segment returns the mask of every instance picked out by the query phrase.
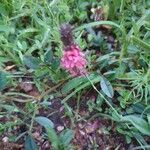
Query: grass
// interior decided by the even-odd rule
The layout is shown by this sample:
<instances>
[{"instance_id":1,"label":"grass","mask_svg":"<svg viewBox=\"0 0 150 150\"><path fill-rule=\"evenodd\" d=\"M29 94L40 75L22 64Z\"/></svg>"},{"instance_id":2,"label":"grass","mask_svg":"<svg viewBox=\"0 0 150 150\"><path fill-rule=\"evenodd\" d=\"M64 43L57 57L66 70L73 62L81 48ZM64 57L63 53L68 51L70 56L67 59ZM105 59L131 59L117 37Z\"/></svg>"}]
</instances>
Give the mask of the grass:
<instances>
[{"instance_id":1,"label":"grass","mask_svg":"<svg viewBox=\"0 0 150 150\"><path fill-rule=\"evenodd\" d=\"M95 116L106 118L112 121L114 126L110 124L110 135L114 131L119 135L123 135L127 145L134 143L134 149L140 148L145 150L149 147L148 140L150 133L150 117L149 113L150 91L150 42L149 44L150 36L149 31L150 25L149 20L150 12L149 8L150 2L146 0L141 0L137 1L131 0L101 0L103 1L91 0L87 1L83 0L22 0L2 0L0 4L0 111L0 119L2 120L0 124L0 129L1 141L4 134L16 132L14 136L9 135L9 142L16 142L15 137L19 141L22 137L26 149L37 149L37 142L33 135L37 126L42 124L36 121L37 116L42 116L42 121L48 126L44 126L46 132L42 132L42 138L51 141L51 145L54 149L77 149L75 144L73 144L76 135L75 130L80 120L87 122ZM71 23L74 27L73 33L77 44L82 48L86 55L88 62L87 70L89 74L84 77L79 77L73 78L67 72L61 68L60 62L63 52L63 44L60 37L60 25L67 22ZM51 121L48 113L43 116L40 110L46 110L53 109L51 105L57 99L61 100L61 105L65 111L61 119L68 117L71 123L70 127L66 126L63 132L57 133L53 126L49 127L48 124L55 124ZM90 114L88 117L81 114L82 106L82 102L86 104L86 112ZM15 128L22 125L26 125L26 130L21 133L17 132ZM92 14L91 8L97 9L101 8L100 14ZM92 19L91 15L98 15L103 19L99 20ZM93 102L87 95L88 91L96 99ZM108 41L110 37L113 41ZM75 102L74 106L70 105ZM26 89L31 87L31 90ZM52 114L56 111L51 111Z\"/></svg>"}]
</instances>

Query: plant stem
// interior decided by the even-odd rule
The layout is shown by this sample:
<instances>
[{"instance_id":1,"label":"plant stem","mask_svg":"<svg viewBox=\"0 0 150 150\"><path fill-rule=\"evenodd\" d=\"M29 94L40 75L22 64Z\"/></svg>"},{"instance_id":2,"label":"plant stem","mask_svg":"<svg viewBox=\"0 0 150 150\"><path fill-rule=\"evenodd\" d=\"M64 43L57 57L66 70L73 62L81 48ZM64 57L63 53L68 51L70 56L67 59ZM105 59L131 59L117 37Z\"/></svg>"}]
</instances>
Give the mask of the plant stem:
<instances>
[{"instance_id":1,"label":"plant stem","mask_svg":"<svg viewBox=\"0 0 150 150\"><path fill-rule=\"evenodd\" d=\"M29 134L31 135L32 134L32 130L34 121L36 114L36 113L38 109L38 104L35 104L35 106L32 118L31 123L29 130Z\"/></svg>"},{"instance_id":2,"label":"plant stem","mask_svg":"<svg viewBox=\"0 0 150 150\"><path fill-rule=\"evenodd\" d=\"M146 83L150 77L150 68L149 68L146 74L144 79L145 81Z\"/></svg>"},{"instance_id":3,"label":"plant stem","mask_svg":"<svg viewBox=\"0 0 150 150\"><path fill-rule=\"evenodd\" d=\"M124 27L122 25L121 29L122 27L122 44L123 42L122 48L120 53L119 62L120 66L122 64L122 60L127 51L128 41L126 37L126 32Z\"/></svg>"},{"instance_id":4,"label":"plant stem","mask_svg":"<svg viewBox=\"0 0 150 150\"><path fill-rule=\"evenodd\" d=\"M78 116L80 107L79 103L80 105L80 93L78 93L77 102L77 107L76 116L76 120L78 120Z\"/></svg>"},{"instance_id":5,"label":"plant stem","mask_svg":"<svg viewBox=\"0 0 150 150\"><path fill-rule=\"evenodd\" d=\"M95 86L91 81L90 78L86 75L87 78L96 92L100 95L111 108L115 113L120 120L121 118L121 116L116 110L110 103L103 95L104 94L100 94L102 93L98 91L98 90Z\"/></svg>"}]
</instances>

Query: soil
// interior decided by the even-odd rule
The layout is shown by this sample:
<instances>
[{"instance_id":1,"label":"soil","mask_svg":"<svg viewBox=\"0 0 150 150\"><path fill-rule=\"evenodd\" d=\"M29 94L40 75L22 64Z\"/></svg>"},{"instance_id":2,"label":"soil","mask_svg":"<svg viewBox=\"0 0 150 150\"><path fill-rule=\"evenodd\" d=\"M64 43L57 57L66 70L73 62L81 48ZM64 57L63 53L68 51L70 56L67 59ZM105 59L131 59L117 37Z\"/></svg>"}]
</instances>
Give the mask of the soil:
<instances>
[{"instance_id":1,"label":"soil","mask_svg":"<svg viewBox=\"0 0 150 150\"><path fill-rule=\"evenodd\" d=\"M112 127L114 123L104 118L99 117L95 117L92 119L83 120L75 122L75 126L72 126L70 119L70 118L65 116L64 112L64 108L59 99L55 99L57 100L53 100L51 106L48 108L43 109L43 108L39 109L39 111L37 115L40 114L40 116L46 116L53 122L55 126L55 130L59 133L66 128L72 128L74 131L75 135L73 140L72 141L75 150L113 150L116 148L123 150L131 149L132 146L133 148L133 143L129 144L126 144L126 141L123 135L118 134ZM34 130L32 135L37 143L41 150L52 150L51 145L47 139L43 138L43 136L42 136L45 131L42 127L35 123L34 126ZM10 133L5 133L1 138L0 146L0 150L23 150L24 148L24 138L18 139L17 143L9 142L9 140L4 142L4 138L9 137ZM26 125L22 125L18 127L13 132L14 135L17 135L27 131L27 129ZM82 104L80 109L79 114L82 118L83 117L90 115L88 111L88 106L85 107L84 108ZM74 105L74 109L76 108L75 101L71 101L73 102L69 105ZM85 102L84 101L84 106L85 106ZM2 120L5 121L9 121L7 120Z\"/></svg>"}]
</instances>

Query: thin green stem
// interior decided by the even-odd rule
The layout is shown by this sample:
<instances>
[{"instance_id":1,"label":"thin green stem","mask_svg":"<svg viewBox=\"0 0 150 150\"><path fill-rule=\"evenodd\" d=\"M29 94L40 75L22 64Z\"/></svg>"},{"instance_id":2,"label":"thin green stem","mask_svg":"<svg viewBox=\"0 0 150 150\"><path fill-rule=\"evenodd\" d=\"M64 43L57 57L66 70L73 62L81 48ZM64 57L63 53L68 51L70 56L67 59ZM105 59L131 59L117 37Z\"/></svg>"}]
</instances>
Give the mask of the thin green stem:
<instances>
[{"instance_id":1,"label":"thin green stem","mask_svg":"<svg viewBox=\"0 0 150 150\"><path fill-rule=\"evenodd\" d=\"M147 81L148 81L148 80L150 77L150 68L149 68L145 76L144 80Z\"/></svg>"},{"instance_id":2,"label":"thin green stem","mask_svg":"<svg viewBox=\"0 0 150 150\"><path fill-rule=\"evenodd\" d=\"M99 93L99 91L91 81L89 77L88 76L87 74L86 76L87 78L96 92L100 95L111 108L115 113L120 120L121 118L121 116L116 110L110 103L103 95L103 93L102 95L100 91Z\"/></svg>"},{"instance_id":3,"label":"thin green stem","mask_svg":"<svg viewBox=\"0 0 150 150\"><path fill-rule=\"evenodd\" d=\"M125 2L124 0L121 0L120 13L123 13Z\"/></svg>"},{"instance_id":4,"label":"thin green stem","mask_svg":"<svg viewBox=\"0 0 150 150\"><path fill-rule=\"evenodd\" d=\"M123 58L127 51L128 41L126 37L126 32L124 27L122 27L122 44L123 42L122 48L120 53L119 62L120 66L121 65Z\"/></svg>"},{"instance_id":5,"label":"thin green stem","mask_svg":"<svg viewBox=\"0 0 150 150\"><path fill-rule=\"evenodd\" d=\"M78 93L77 101L77 105L76 116L76 120L78 120L78 116L80 107L80 93Z\"/></svg>"},{"instance_id":6,"label":"thin green stem","mask_svg":"<svg viewBox=\"0 0 150 150\"><path fill-rule=\"evenodd\" d=\"M36 114L36 113L38 109L38 104L35 104L35 106L33 114L31 121L30 127L29 130L29 134L32 134L32 132L34 121Z\"/></svg>"}]
</instances>

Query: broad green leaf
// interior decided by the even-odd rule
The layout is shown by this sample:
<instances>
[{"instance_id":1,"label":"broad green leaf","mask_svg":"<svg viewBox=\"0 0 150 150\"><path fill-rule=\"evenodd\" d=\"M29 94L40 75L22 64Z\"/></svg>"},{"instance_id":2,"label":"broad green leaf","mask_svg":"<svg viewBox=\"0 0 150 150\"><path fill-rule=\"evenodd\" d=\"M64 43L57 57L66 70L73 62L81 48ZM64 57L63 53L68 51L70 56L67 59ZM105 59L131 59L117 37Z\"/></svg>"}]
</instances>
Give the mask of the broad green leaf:
<instances>
[{"instance_id":1,"label":"broad green leaf","mask_svg":"<svg viewBox=\"0 0 150 150\"><path fill-rule=\"evenodd\" d=\"M69 92L75 88L77 88L83 84L83 83L88 82L88 79L85 77L78 77L74 78L66 83L63 87L62 90L63 95L65 92L65 94ZM92 80L98 76L96 75L92 74L88 77Z\"/></svg>"},{"instance_id":2,"label":"broad green leaf","mask_svg":"<svg viewBox=\"0 0 150 150\"><path fill-rule=\"evenodd\" d=\"M145 10L142 16L141 17L136 23L139 29L145 24L145 20L149 17L150 11L149 10ZM133 26L130 31L128 33L128 37L131 37L132 36L134 31L133 28Z\"/></svg>"},{"instance_id":3,"label":"broad green leaf","mask_svg":"<svg viewBox=\"0 0 150 150\"><path fill-rule=\"evenodd\" d=\"M3 57L4 56L0 56L0 63L4 63L7 62L11 60L10 58L6 58L5 56Z\"/></svg>"},{"instance_id":4,"label":"broad green leaf","mask_svg":"<svg viewBox=\"0 0 150 150\"><path fill-rule=\"evenodd\" d=\"M52 121L45 117L41 116L37 117L35 119L39 124L45 128L49 139L52 144L52 146L55 150L59 150L59 147L60 141L54 129L53 130L54 126L54 125Z\"/></svg>"},{"instance_id":5,"label":"broad green leaf","mask_svg":"<svg viewBox=\"0 0 150 150\"><path fill-rule=\"evenodd\" d=\"M53 58L53 54L52 50L48 50L48 52L47 50L44 56L44 62L51 64L49 63L51 63Z\"/></svg>"},{"instance_id":6,"label":"broad green leaf","mask_svg":"<svg viewBox=\"0 0 150 150\"><path fill-rule=\"evenodd\" d=\"M127 144L130 144L132 140L130 136L127 135L125 136Z\"/></svg>"},{"instance_id":7,"label":"broad green leaf","mask_svg":"<svg viewBox=\"0 0 150 150\"><path fill-rule=\"evenodd\" d=\"M59 150L59 146L60 142L59 138L56 133L54 129L52 128L47 128L46 126L46 130L47 132L48 138L50 141L54 150Z\"/></svg>"},{"instance_id":8,"label":"broad green leaf","mask_svg":"<svg viewBox=\"0 0 150 150\"><path fill-rule=\"evenodd\" d=\"M145 108L144 105L143 105L140 103L136 103L132 105L132 107L133 111L140 114L143 113Z\"/></svg>"},{"instance_id":9,"label":"broad green leaf","mask_svg":"<svg viewBox=\"0 0 150 150\"><path fill-rule=\"evenodd\" d=\"M18 36L18 37L23 36L24 36L29 33L39 32L38 31L38 30L34 28L29 28L21 30L19 35Z\"/></svg>"},{"instance_id":10,"label":"broad green leaf","mask_svg":"<svg viewBox=\"0 0 150 150\"><path fill-rule=\"evenodd\" d=\"M51 66L53 70L55 70L59 68L60 64L60 59L56 58L52 60Z\"/></svg>"},{"instance_id":11,"label":"broad green leaf","mask_svg":"<svg viewBox=\"0 0 150 150\"><path fill-rule=\"evenodd\" d=\"M114 94L114 92L113 88L111 84L107 79L103 77L100 82L100 85L102 90L108 97L113 98Z\"/></svg>"},{"instance_id":12,"label":"broad green leaf","mask_svg":"<svg viewBox=\"0 0 150 150\"><path fill-rule=\"evenodd\" d=\"M107 25L113 26L120 29L121 31L121 27L117 24L111 21L95 21L97 22L93 22L81 25L81 26L75 29L75 31L83 30L84 28L95 27L93 26Z\"/></svg>"},{"instance_id":13,"label":"broad green leaf","mask_svg":"<svg viewBox=\"0 0 150 150\"><path fill-rule=\"evenodd\" d=\"M122 117L122 121L127 121L131 123L132 123L132 125L136 127L140 132L146 135L150 135L150 127L148 123L142 118L140 116L132 115L127 115L129 116L124 116Z\"/></svg>"},{"instance_id":14,"label":"broad green leaf","mask_svg":"<svg viewBox=\"0 0 150 150\"><path fill-rule=\"evenodd\" d=\"M64 131L60 134L60 137L63 144L67 145L70 144L70 143L74 136L74 132L72 130L68 129Z\"/></svg>"},{"instance_id":15,"label":"broad green leaf","mask_svg":"<svg viewBox=\"0 0 150 150\"><path fill-rule=\"evenodd\" d=\"M143 136L139 133L135 132L132 132L133 137L139 142L140 142L140 145L144 145L148 145L148 144L145 140ZM144 146L142 146L142 147L143 147ZM146 150L147 150L147 149L146 148Z\"/></svg>"},{"instance_id":16,"label":"broad green leaf","mask_svg":"<svg viewBox=\"0 0 150 150\"><path fill-rule=\"evenodd\" d=\"M85 82L79 86L77 86L75 90L62 100L63 104L65 102L74 95L81 90L91 85L91 84L87 79L87 82ZM93 84L97 83L101 80L101 76L99 75L93 75L92 73L92 79L90 79Z\"/></svg>"},{"instance_id":17,"label":"broad green leaf","mask_svg":"<svg viewBox=\"0 0 150 150\"><path fill-rule=\"evenodd\" d=\"M3 108L10 112L19 112L19 109L18 111L17 107L10 105L5 104L2 104L1 103L0 108Z\"/></svg>"},{"instance_id":18,"label":"broad green leaf","mask_svg":"<svg viewBox=\"0 0 150 150\"><path fill-rule=\"evenodd\" d=\"M0 72L0 91L1 91L6 87L7 83L7 76L6 78L7 74L1 71Z\"/></svg>"},{"instance_id":19,"label":"broad green leaf","mask_svg":"<svg viewBox=\"0 0 150 150\"><path fill-rule=\"evenodd\" d=\"M31 69L36 69L40 67L39 65L40 63L39 59L31 56L24 56L23 59L23 63L28 67Z\"/></svg>"},{"instance_id":20,"label":"broad green leaf","mask_svg":"<svg viewBox=\"0 0 150 150\"><path fill-rule=\"evenodd\" d=\"M134 36L131 37L132 41L133 39L133 44L134 42L137 46L138 45L144 49L146 49L144 50L148 53L150 53L149 49L150 51L150 44L149 44L146 42Z\"/></svg>"},{"instance_id":21,"label":"broad green leaf","mask_svg":"<svg viewBox=\"0 0 150 150\"><path fill-rule=\"evenodd\" d=\"M54 125L52 121L45 117L41 116L37 117L34 119L42 126L46 128L54 128Z\"/></svg>"},{"instance_id":22,"label":"broad green leaf","mask_svg":"<svg viewBox=\"0 0 150 150\"><path fill-rule=\"evenodd\" d=\"M111 53L101 56L95 61L98 62L102 62L106 60L111 60L109 59L113 56L117 56L121 53L117 52L111 52Z\"/></svg>"},{"instance_id":23,"label":"broad green leaf","mask_svg":"<svg viewBox=\"0 0 150 150\"><path fill-rule=\"evenodd\" d=\"M42 79L48 76L49 74L49 68L47 67L41 67L43 68L39 68L35 70L35 75L37 79Z\"/></svg>"},{"instance_id":24,"label":"broad green leaf","mask_svg":"<svg viewBox=\"0 0 150 150\"><path fill-rule=\"evenodd\" d=\"M7 16L8 14L8 12L5 7L5 6L6 5L1 3L0 8L0 14L3 16Z\"/></svg>"},{"instance_id":25,"label":"broad green leaf","mask_svg":"<svg viewBox=\"0 0 150 150\"><path fill-rule=\"evenodd\" d=\"M5 25L0 25L0 32L4 32L8 33L11 32L9 33L14 33L15 29L13 27Z\"/></svg>"},{"instance_id":26,"label":"broad green leaf","mask_svg":"<svg viewBox=\"0 0 150 150\"><path fill-rule=\"evenodd\" d=\"M77 87L84 82L85 78L83 77L78 77L74 78L65 84L62 89L62 93L68 93L69 92L76 87Z\"/></svg>"},{"instance_id":27,"label":"broad green leaf","mask_svg":"<svg viewBox=\"0 0 150 150\"><path fill-rule=\"evenodd\" d=\"M25 142L25 150L38 150L37 146L33 138L29 135L29 136L26 137Z\"/></svg>"}]
</instances>

